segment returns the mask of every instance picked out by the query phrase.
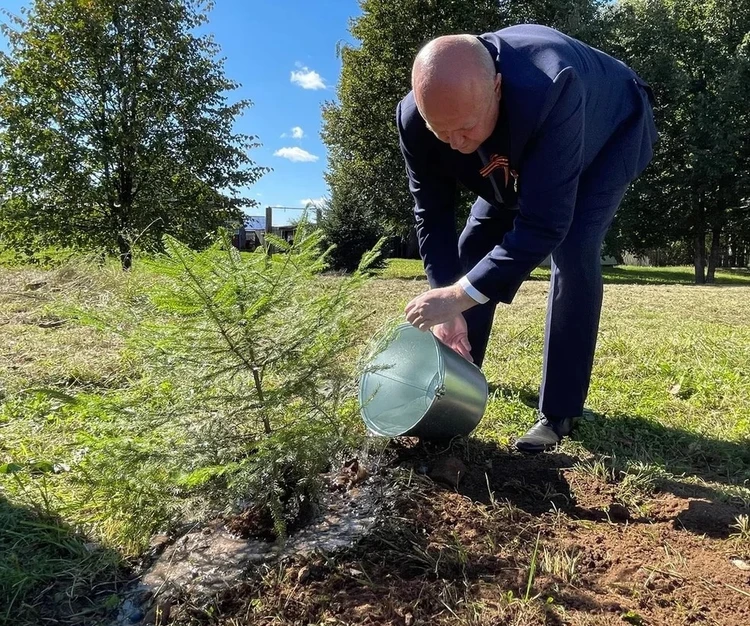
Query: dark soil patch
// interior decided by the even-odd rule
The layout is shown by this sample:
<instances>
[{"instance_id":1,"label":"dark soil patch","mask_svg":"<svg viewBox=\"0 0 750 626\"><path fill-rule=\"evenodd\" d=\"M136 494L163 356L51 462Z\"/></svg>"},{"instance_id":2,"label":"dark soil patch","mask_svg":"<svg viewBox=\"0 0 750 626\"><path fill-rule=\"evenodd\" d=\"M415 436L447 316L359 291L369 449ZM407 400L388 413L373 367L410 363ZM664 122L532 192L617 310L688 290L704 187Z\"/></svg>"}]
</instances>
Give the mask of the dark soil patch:
<instances>
[{"instance_id":1,"label":"dark soil patch","mask_svg":"<svg viewBox=\"0 0 750 626\"><path fill-rule=\"evenodd\" d=\"M731 561L750 558L750 546L728 536L735 517L747 510L680 483L660 485L661 491L643 496L636 511L617 501L617 485L575 467L577 459L559 453L526 458L496 447L472 442L441 449L402 442L395 453L404 487L375 532L350 550L333 558L321 556L256 571L240 590L230 590L209 607L182 606L175 616L179 624L213 624L304 625L312 623L385 625L548 624L587 626L628 623L673 626L692 624L737 625L750 624L750 575ZM426 478L432 466L452 456L460 460L465 471L457 486L447 487ZM535 548L536 564L531 586L529 580Z\"/></svg>"},{"instance_id":2,"label":"dark soil patch","mask_svg":"<svg viewBox=\"0 0 750 626\"><path fill-rule=\"evenodd\" d=\"M397 460L402 466L418 473L427 473L447 457L459 457L466 466L466 471L456 490L476 503L487 504L506 501L526 512L535 515L549 511L553 504L558 508L570 508L574 502L564 471L573 467L577 459L564 454L556 453L532 456L523 455L499 448L495 445L473 440L469 440L452 446L448 449L427 443L400 447Z\"/></svg>"}]
</instances>

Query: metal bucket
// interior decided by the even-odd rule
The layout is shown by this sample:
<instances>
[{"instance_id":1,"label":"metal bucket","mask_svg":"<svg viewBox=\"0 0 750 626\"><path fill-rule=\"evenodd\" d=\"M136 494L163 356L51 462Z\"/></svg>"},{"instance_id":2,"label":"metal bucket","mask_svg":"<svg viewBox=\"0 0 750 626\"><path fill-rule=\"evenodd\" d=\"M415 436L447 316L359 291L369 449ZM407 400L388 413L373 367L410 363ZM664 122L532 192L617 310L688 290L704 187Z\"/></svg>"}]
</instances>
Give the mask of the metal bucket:
<instances>
[{"instance_id":1,"label":"metal bucket","mask_svg":"<svg viewBox=\"0 0 750 626\"><path fill-rule=\"evenodd\" d=\"M416 436L428 439L442 439L460 435L468 435L478 424L485 411L488 398L488 385L485 377L480 369L443 344L430 332L423 332L408 324L402 324L396 328L393 334L383 339L375 354L370 360L360 380L359 397L362 418L370 431L376 435L389 437L404 436Z\"/></svg>"}]
</instances>

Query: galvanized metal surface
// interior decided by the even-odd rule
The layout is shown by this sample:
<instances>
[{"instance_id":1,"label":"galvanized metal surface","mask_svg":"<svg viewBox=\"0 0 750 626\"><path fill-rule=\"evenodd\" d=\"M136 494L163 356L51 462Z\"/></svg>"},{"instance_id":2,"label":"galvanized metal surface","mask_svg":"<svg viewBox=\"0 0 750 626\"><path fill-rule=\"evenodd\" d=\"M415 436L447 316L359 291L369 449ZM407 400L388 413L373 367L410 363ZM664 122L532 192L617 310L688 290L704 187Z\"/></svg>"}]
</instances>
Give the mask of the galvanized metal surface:
<instances>
[{"instance_id":1,"label":"galvanized metal surface","mask_svg":"<svg viewBox=\"0 0 750 626\"><path fill-rule=\"evenodd\" d=\"M403 324L396 329L388 344L376 356L360 381L360 403L362 417L371 432L381 436L416 436L428 439L442 439L460 435L467 435L476 428L486 408L488 393L487 381L480 369L440 342L432 333L420 331L409 324ZM404 391L412 400L401 405L388 403ZM400 428L393 422L399 411L404 413L406 423ZM385 403L389 409L379 413L378 408Z\"/></svg>"}]
</instances>

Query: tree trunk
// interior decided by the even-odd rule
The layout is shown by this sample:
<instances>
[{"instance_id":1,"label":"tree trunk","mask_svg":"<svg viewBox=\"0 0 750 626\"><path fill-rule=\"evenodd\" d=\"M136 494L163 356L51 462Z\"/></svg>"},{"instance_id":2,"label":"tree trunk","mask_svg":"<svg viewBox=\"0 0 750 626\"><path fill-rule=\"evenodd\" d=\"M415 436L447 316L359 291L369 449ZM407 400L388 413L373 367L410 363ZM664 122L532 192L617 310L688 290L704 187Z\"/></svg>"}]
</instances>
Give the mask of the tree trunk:
<instances>
[{"instance_id":1,"label":"tree trunk","mask_svg":"<svg viewBox=\"0 0 750 626\"><path fill-rule=\"evenodd\" d=\"M416 227L410 228L407 241L406 258L413 259L419 259L420 257L418 237L416 231Z\"/></svg>"},{"instance_id":2,"label":"tree trunk","mask_svg":"<svg viewBox=\"0 0 750 626\"><path fill-rule=\"evenodd\" d=\"M117 238L118 247L120 252L120 258L123 271L124 270L130 270L132 263L132 252L130 244L123 236L124 235L118 233Z\"/></svg>"},{"instance_id":3,"label":"tree trunk","mask_svg":"<svg viewBox=\"0 0 750 626\"><path fill-rule=\"evenodd\" d=\"M705 275L706 260L705 247L705 230L701 229L697 230L694 240L694 258L695 280L695 284L705 284L706 280Z\"/></svg>"},{"instance_id":4,"label":"tree trunk","mask_svg":"<svg viewBox=\"0 0 750 626\"><path fill-rule=\"evenodd\" d=\"M708 267L706 281L708 283L715 283L715 272L718 260L719 260L720 247L721 227L717 225L712 228L712 234L711 247L708 262Z\"/></svg>"},{"instance_id":5,"label":"tree trunk","mask_svg":"<svg viewBox=\"0 0 750 626\"><path fill-rule=\"evenodd\" d=\"M695 220L694 235L694 258L695 280L695 284L705 284L705 278L706 256L705 247L706 231L702 205L698 193L695 189L692 193L691 202L693 214Z\"/></svg>"}]
</instances>

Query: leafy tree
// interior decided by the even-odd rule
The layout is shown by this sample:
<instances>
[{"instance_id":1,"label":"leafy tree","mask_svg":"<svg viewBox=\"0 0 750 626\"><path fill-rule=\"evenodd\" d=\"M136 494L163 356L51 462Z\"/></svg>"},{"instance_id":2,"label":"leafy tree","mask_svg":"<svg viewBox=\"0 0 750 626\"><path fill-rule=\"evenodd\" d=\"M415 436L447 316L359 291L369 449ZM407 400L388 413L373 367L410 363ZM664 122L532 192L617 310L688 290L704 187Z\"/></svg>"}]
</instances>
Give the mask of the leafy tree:
<instances>
[{"instance_id":1,"label":"leafy tree","mask_svg":"<svg viewBox=\"0 0 750 626\"><path fill-rule=\"evenodd\" d=\"M254 137L232 133L233 120L251 104L247 101L229 102L227 94L239 86L225 76L217 46L209 36L196 36L195 30L206 22L210 4L196 0L36 0L29 11L2 28L10 44L10 54L0 54L0 72L6 79L0 87L0 158L4 178L0 192L0 246L35 240L61 245L93 247L119 253L124 268L130 267L132 243L158 250L165 232L196 246L219 226L241 217L241 207L253 203L240 195L240 188L252 183L266 171L249 160L246 152L256 145Z\"/></svg>"},{"instance_id":2,"label":"leafy tree","mask_svg":"<svg viewBox=\"0 0 750 626\"><path fill-rule=\"evenodd\" d=\"M380 238L380 228L374 223L357 202L347 202L344 195L336 204L328 203L325 208L321 224L321 228L325 236L325 242L332 248L329 255L330 263L332 267L350 272L357 268L363 255L375 246ZM381 257L372 267L384 266L384 261Z\"/></svg>"},{"instance_id":3,"label":"leafy tree","mask_svg":"<svg viewBox=\"0 0 750 626\"><path fill-rule=\"evenodd\" d=\"M405 238L413 226L412 199L408 191L395 121L395 106L409 90L411 65L418 50L430 39L444 34L489 32L515 23L541 22L595 42L600 40L597 0L530 0L526 1L494 0L361 0L362 14L350 22L350 33L359 42L358 46L344 45L338 50L343 64L337 92L338 101L324 104L322 137L328 148L329 158L326 177L331 193L329 210L342 219L352 221L350 230L361 228L372 232L359 254L375 241L376 234L397 235ZM463 192L457 201L465 214L472 199Z\"/></svg>"},{"instance_id":4,"label":"leafy tree","mask_svg":"<svg viewBox=\"0 0 750 626\"><path fill-rule=\"evenodd\" d=\"M746 222L743 200L749 195L750 148L746 139L750 134L750 115L747 105L750 94L750 0L623 0L612 13L610 50L630 64L653 85L657 101L655 112L661 138L652 164L635 186L619 215L614 231L622 246L636 251L681 241L692 244L697 283L712 280L723 235ZM712 253L707 254L706 245L710 236Z\"/></svg>"},{"instance_id":5,"label":"leafy tree","mask_svg":"<svg viewBox=\"0 0 750 626\"><path fill-rule=\"evenodd\" d=\"M395 109L398 101L410 90L410 66L419 48L435 36L451 33L485 31L500 20L497 2L493 0L464 0L449 2L418 0L395 2L391 0L362 0L362 15L350 21L350 32L360 43L359 47L344 45L338 50L343 63L338 88L338 102L327 102L323 109L323 139L329 150L329 169L325 177L331 190L330 210L341 217L352 216L352 229L368 224L381 232L404 234L412 224L411 210L412 202L407 188L395 121Z\"/></svg>"}]
</instances>

